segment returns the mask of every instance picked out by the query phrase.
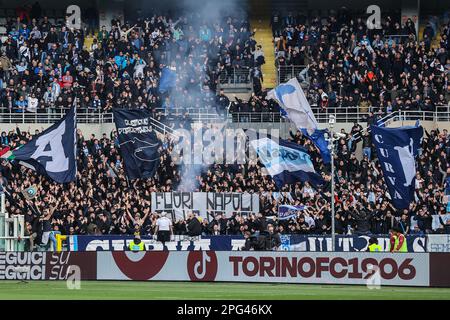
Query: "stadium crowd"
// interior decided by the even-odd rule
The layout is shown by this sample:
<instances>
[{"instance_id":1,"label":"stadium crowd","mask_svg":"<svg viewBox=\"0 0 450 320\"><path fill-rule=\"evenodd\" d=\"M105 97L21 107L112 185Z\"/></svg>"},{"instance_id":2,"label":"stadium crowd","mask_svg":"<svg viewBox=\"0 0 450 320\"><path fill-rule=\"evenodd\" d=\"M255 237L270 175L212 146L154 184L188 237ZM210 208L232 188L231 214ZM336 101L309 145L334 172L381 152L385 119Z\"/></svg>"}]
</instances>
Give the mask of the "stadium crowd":
<instances>
[{"instance_id":1,"label":"stadium crowd","mask_svg":"<svg viewBox=\"0 0 450 320\"><path fill-rule=\"evenodd\" d=\"M8 20L7 29L8 35L0 49L0 112L39 113L56 112L74 103L78 105L80 112L109 112L112 107L125 106L151 109L156 117L163 118L166 110L177 110L181 117L189 109L214 110L222 115L228 108L231 113L277 112L278 108L273 102L264 100L266 93L261 87L262 76L260 67L265 61L262 48L258 46L245 16L224 17L222 21L206 22L195 15L176 17L157 15L122 24L115 19L110 30L101 27L88 49L85 44L85 29L72 29L60 24L54 25L45 17L40 17L39 12ZM330 108L339 112L364 112L382 110L385 114L397 110L412 110L435 111L437 106L447 106L450 100L449 75L450 66L449 47L450 27L448 23L441 28L432 20L425 29L423 41L418 41L413 21L409 20L403 25L389 15L384 18L381 29L368 30L363 16L356 18L344 10L324 18L313 18L309 20L302 16L275 14L272 19L277 67L302 65L306 67L296 75L280 69L280 78L286 81L292 76L298 76L308 89L306 93L311 104L323 110ZM224 94L216 94L219 77L226 79L231 78L235 69L247 70L241 81L253 79L254 93L248 101L236 100L231 103ZM166 66L177 73L177 86L170 92L159 92L161 72ZM441 35L438 49L430 46L439 31ZM242 117L244 122L251 118Z\"/></svg>"},{"instance_id":2,"label":"stadium crowd","mask_svg":"<svg viewBox=\"0 0 450 320\"><path fill-rule=\"evenodd\" d=\"M150 108L156 119L164 120L164 114L157 109L197 107L216 110L222 114L231 104L223 92L215 94L220 73L230 74L233 68L245 68L252 71L249 76L261 77L259 68L265 59L253 36L246 18L227 17L210 25L193 15L176 19L166 16L154 16L123 25L113 20L111 31L101 27L90 49L84 47L85 37L83 31L50 24L47 18L25 16L9 23L7 39L0 48L1 112L31 113L56 112L75 103L80 112L110 111L114 107ZM306 22L289 17L273 21L278 65L304 64L309 67L298 77L309 85L308 96L312 105L351 111L379 111L369 114L368 122L375 121L378 115L404 109L435 111L435 105L447 105L450 100L448 41L449 25L443 27L440 48L432 49L429 41L417 42L409 21L404 28L409 38L398 43L368 32L360 19L348 21L340 16ZM132 234L138 231L144 235L153 234L158 213L150 211L151 192L176 191L187 168L176 165L171 158L172 143L168 136L161 136L161 165L153 179L128 181L125 176L116 133L87 137L78 131L78 178L76 183L58 185L11 161L2 159L0 169L0 187L8 192L8 209L11 214L25 214L27 234L36 234L39 240L41 228L55 230L65 234ZM450 138L448 132L431 131L424 139L417 167L415 202L410 208L400 212L390 205L389 198L369 135L364 134L357 141L351 137L362 128L356 124L338 143L336 158L336 231L340 234L386 234L393 227L399 227L407 234L450 233L450 220L445 219L446 207L444 195L450 194ZM186 218L174 220L174 233L192 236L203 234L253 234L267 229L271 223L279 234L329 234L331 229L330 190L331 176L314 145L299 132L292 132L291 139L309 150L317 171L323 175L326 183L322 188L315 188L307 183L297 183L278 190L270 176L266 175L260 163L249 163L245 165L212 165L196 177L196 187L191 191L218 192L248 192L260 194L260 212L253 214L236 213L231 217L212 212L209 219L202 219L194 213L187 213ZM255 91L249 101L236 100L231 106L231 112L269 112L277 110L277 105L264 99L266 93L256 83ZM11 132L1 132L0 147L12 149L29 140L34 133L18 130ZM278 204L302 205L306 207L295 219L277 220ZM167 67L177 73L176 87L168 92L159 92L162 69ZM39 195L30 201L23 197L22 190L36 184ZM178 125L189 126L189 114L179 115ZM362 143L364 157L360 161L355 153L357 143ZM432 215L440 215L440 227L433 230ZM389 24L382 27L387 34L392 29Z\"/></svg>"},{"instance_id":3,"label":"stadium crowd","mask_svg":"<svg viewBox=\"0 0 450 320\"><path fill-rule=\"evenodd\" d=\"M324 109L329 108L338 112L366 112L380 109L386 113L398 110L436 111L436 106L447 106L450 101L450 40L450 21L439 25L436 19L431 19L423 31L423 40L419 41L414 23L410 18L402 24L395 17L400 18L400 14L387 14L383 17L380 29L369 29L366 21L367 15L357 15L344 8L333 15L325 17L307 17L290 13L285 16L275 13L272 18L272 24L276 54L276 63L280 70L280 78L286 81L294 75L309 86L309 97L311 105ZM433 47L432 42L440 32L440 40L437 47ZM292 66L300 67L292 74Z\"/></svg>"},{"instance_id":4,"label":"stadium crowd","mask_svg":"<svg viewBox=\"0 0 450 320\"><path fill-rule=\"evenodd\" d=\"M196 13L179 16L154 15L121 24L119 20L113 20L111 30L102 25L89 48L86 46L85 29L68 28L64 23L55 25L46 17L40 17L38 12L33 14L25 14L15 19L7 19L7 37L0 47L0 112L33 113L54 113L75 103L81 112L108 112L113 107L149 108L155 114L162 110L195 108L216 109L221 114L228 105L216 102L216 92L219 75L226 79L231 78L235 69L248 71L237 81L249 81L250 75L260 77L260 65L265 62L261 48L257 45L245 15L225 16L220 20L210 21ZM171 83L165 91L160 90L161 73L165 67L176 73L176 87Z\"/></svg>"},{"instance_id":5,"label":"stadium crowd","mask_svg":"<svg viewBox=\"0 0 450 320\"><path fill-rule=\"evenodd\" d=\"M47 228L67 234L132 234L137 231L144 235L154 234L156 220L161 212L151 212L151 192L179 191L179 187L186 168L176 165L171 158L173 144L168 136L158 135L161 140L160 156L160 166L155 177L151 179L128 181L125 175L116 132L100 137L85 137L78 131L78 182L65 185L56 184L13 161L2 160L0 169L0 184L7 193L8 212L25 215L28 234L37 234L49 209L56 209L47 222ZM402 228L406 234L450 233L450 219L446 219L447 205L443 200L445 195L450 193L450 135L444 130L427 132L421 148L417 169L415 203L401 212L392 207L375 153L367 135L363 135L362 143L370 143L370 152L365 151L364 158L360 161L356 158L356 143L350 141L351 133L339 140L334 161L337 169L335 174L336 230L337 234L386 234L393 227ZM331 176L314 145L299 132L291 132L291 140L308 148L317 171L321 173L326 182L324 186L316 188L306 182L287 185L281 190L277 189L271 177L265 173L260 163L250 162L244 165L215 164L205 169L195 177L196 183L190 190L208 192L247 192L260 194L260 211L252 214L237 212L228 217L219 212L210 212L208 219L203 219L194 212L186 212L184 218L178 217L174 220L174 234L193 236L202 235L234 235L253 234L267 229L270 223L279 234L329 234L331 226L330 191ZM1 145L13 148L30 139L33 133L18 130L1 134ZM305 207L294 219L277 220L279 204L301 205ZM38 196L30 201L23 197L22 191L33 184L37 186ZM432 215L438 215L441 225L433 231ZM355 125L352 132L362 129Z\"/></svg>"}]
</instances>

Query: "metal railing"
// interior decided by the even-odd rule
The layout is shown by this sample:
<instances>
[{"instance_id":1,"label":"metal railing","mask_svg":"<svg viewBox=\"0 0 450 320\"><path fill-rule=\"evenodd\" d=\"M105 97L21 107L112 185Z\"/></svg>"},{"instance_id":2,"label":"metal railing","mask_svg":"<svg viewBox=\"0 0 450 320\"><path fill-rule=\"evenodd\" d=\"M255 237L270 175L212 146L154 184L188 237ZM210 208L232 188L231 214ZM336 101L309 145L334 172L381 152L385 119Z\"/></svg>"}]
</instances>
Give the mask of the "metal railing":
<instances>
[{"instance_id":1,"label":"metal railing","mask_svg":"<svg viewBox=\"0 0 450 320\"><path fill-rule=\"evenodd\" d=\"M377 119L377 124L378 126L382 126L384 127L392 121L397 120L399 115L399 113L398 111L386 115L381 118ZM367 131L369 134L371 131L369 124L366 128L364 128L359 132L353 135L353 139L356 140L360 138L363 133Z\"/></svg>"},{"instance_id":2,"label":"metal railing","mask_svg":"<svg viewBox=\"0 0 450 320\"><path fill-rule=\"evenodd\" d=\"M429 111L399 111L396 119L399 121L413 121L418 120L422 121L445 122L450 122L450 111L448 107L447 106L447 111L439 111L435 112Z\"/></svg>"},{"instance_id":3,"label":"metal railing","mask_svg":"<svg viewBox=\"0 0 450 320\"><path fill-rule=\"evenodd\" d=\"M246 68L226 68L220 72L219 77L219 83L221 87L226 86L230 87L235 86L249 86L253 83L250 74L250 69Z\"/></svg>"},{"instance_id":4,"label":"metal railing","mask_svg":"<svg viewBox=\"0 0 450 320\"><path fill-rule=\"evenodd\" d=\"M231 118L233 122L248 122L259 123L263 122L276 123L287 122L287 121L279 112L277 113L262 113L240 112L236 112L238 113L233 113L231 114Z\"/></svg>"},{"instance_id":5,"label":"metal railing","mask_svg":"<svg viewBox=\"0 0 450 320\"><path fill-rule=\"evenodd\" d=\"M277 78L278 84L283 83L284 83L295 77L299 80L300 83L307 82L308 82L307 76L306 74L304 80L300 75L300 73L307 67L304 65L284 65L282 66L278 66L277 69Z\"/></svg>"},{"instance_id":6,"label":"metal railing","mask_svg":"<svg viewBox=\"0 0 450 320\"><path fill-rule=\"evenodd\" d=\"M398 45L398 44L402 44L406 42L409 38L409 35L393 34L389 35L385 35L383 38L383 40L384 42L392 40L393 41Z\"/></svg>"},{"instance_id":7,"label":"metal railing","mask_svg":"<svg viewBox=\"0 0 450 320\"><path fill-rule=\"evenodd\" d=\"M267 122L278 123L287 122L280 112L238 112L228 113L221 115L215 112L209 111L188 114L192 122L224 122L230 120L233 122ZM385 115L381 118L384 121L394 118L399 121L412 121L416 120L440 122L450 122L450 106L438 106L436 112L428 111L402 110ZM57 112L35 113L10 113L0 112L0 123L8 124L47 124L55 122L63 117L67 109L62 109ZM348 109L344 109L328 108L324 109L312 107L312 110L318 123L328 123L329 115L334 115L337 122L345 123L358 122L365 122L370 114L367 112L348 112ZM79 110L77 113L77 122L83 124L94 124L113 123L114 121L112 112L83 112ZM154 120L167 126L172 120L176 121L178 119L170 116L177 113L171 109L166 115L165 121Z\"/></svg>"},{"instance_id":8,"label":"metal railing","mask_svg":"<svg viewBox=\"0 0 450 320\"><path fill-rule=\"evenodd\" d=\"M414 120L442 122L450 122L450 106L438 106L436 112L407 110L393 112L383 116L377 121L387 122L392 119L402 121L414 121ZM322 109L313 107L312 110L318 123L328 123L330 115L334 115L337 122L345 123L360 122L366 122L370 113L366 112L348 112L348 109L342 109L330 108ZM279 123L288 121L282 116L280 112L264 113L235 112L230 115L233 122L274 122Z\"/></svg>"},{"instance_id":9,"label":"metal railing","mask_svg":"<svg viewBox=\"0 0 450 320\"><path fill-rule=\"evenodd\" d=\"M160 133L164 135L168 134L170 136L173 138L177 138L178 136L172 128L161 122L153 118L150 118L150 123L154 129L155 130Z\"/></svg>"},{"instance_id":10,"label":"metal railing","mask_svg":"<svg viewBox=\"0 0 450 320\"><path fill-rule=\"evenodd\" d=\"M46 110L46 112L31 113L29 112L3 112L0 109L0 123L19 124L48 124L56 122L64 116L68 109L67 107L53 112ZM227 113L221 115L211 110L194 108L172 108L168 110L160 109L155 110L162 113L168 122L174 120L176 115L182 115L187 111L192 122L224 122L229 118ZM112 123L114 122L113 113L88 110L77 110L77 122L81 124L95 124Z\"/></svg>"},{"instance_id":11,"label":"metal railing","mask_svg":"<svg viewBox=\"0 0 450 320\"><path fill-rule=\"evenodd\" d=\"M42 124L46 124L53 123L57 121L63 117L68 109L60 109L56 111L49 111L33 113L29 112L2 112L0 109L0 123L35 124L33 123ZM112 113L104 113L99 111L83 110L77 110L77 123L90 124L112 123L113 121Z\"/></svg>"},{"instance_id":12,"label":"metal railing","mask_svg":"<svg viewBox=\"0 0 450 320\"><path fill-rule=\"evenodd\" d=\"M354 122L365 122L367 119L368 113L364 113L352 112L338 113L331 111L326 110L322 111L312 110L315 116L318 123L328 123L330 115L334 115L337 122L349 123ZM268 113L260 113L240 112L232 113L231 116L233 122L271 122L280 123L289 121L282 116L280 112Z\"/></svg>"}]
</instances>

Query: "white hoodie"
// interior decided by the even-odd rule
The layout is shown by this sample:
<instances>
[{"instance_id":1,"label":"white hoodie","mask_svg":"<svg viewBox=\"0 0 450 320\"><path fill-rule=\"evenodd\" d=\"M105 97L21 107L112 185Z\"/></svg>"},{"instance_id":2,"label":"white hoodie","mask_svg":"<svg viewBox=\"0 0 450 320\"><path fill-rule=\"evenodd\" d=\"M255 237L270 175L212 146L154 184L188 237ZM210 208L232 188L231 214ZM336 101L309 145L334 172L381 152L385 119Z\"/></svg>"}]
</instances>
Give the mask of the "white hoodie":
<instances>
[{"instance_id":1,"label":"white hoodie","mask_svg":"<svg viewBox=\"0 0 450 320\"><path fill-rule=\"evenodd\" d=\"M36 113L37 111L38 103L38 99L36 98L32 98L31 96L29 97L28 98L28 104L26 110L28 112Z\"/></svg>"}]
</instances>

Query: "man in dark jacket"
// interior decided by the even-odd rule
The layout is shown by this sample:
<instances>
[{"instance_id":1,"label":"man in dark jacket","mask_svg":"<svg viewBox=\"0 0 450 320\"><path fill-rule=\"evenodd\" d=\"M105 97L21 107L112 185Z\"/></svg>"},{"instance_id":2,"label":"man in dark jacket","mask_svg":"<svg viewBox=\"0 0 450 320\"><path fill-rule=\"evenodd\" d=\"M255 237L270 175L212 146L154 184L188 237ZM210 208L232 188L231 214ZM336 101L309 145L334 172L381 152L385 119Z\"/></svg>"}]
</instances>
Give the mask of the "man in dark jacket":
<instances>
[{"instance_id":1,"label":"man in dark jacket","mask_svg":"<svg viewBox=\"0 0 450 320\"><path fill-rule=\"evenodd\" d=\"M273 224L269 224L267 230L263 232L261 232L258 241L261 245L261 250L268 251L274 251L278 250L279 246L281 245L281 241L280 236L279 234L275 232Z\"/></svg>"},{"instance_id":2,"label":"man in dark jacket","mask_svg":"<svg viewBox=\"0 0 450 320\"><path fill-rule=\"evenodd\" d=\"M258 243L258 238L253 235L252 235L250 231L246 231L244 234L245 242L244 246L240 249L243 251L248 251L253 250L257 251L259 250Z\"/></svg>"},{"instance_id":3,"label":"man in dark jacket","mask_svg":"<svg viewBox=\"0 0 450 320\"><path fill-rule=\"evenodd\" d=\"M362 208L361 204L359 203L358 202L353 210L349 210L349 213L356 222L356 230L355 234L362 235L366 235L370 233L370 229L371 223L372 213L369 213L366 209Z\"/></svg>"},{"instance_id":4,"label":"man in dark jacket","mask_svg":"<svg viewBox=\"0 0 450 320\"><path fill-rule=\"evenodd\" d=\"M425 233L431 233L432 227L432 218L431 216L426 209L427 208L420 208L417 213L413 218L413 219L417 221L417 225L419 226L419 229Z\"/></svg>"},{"instance_id":5,"label":"man in dark jacket","mask_svg":"<svg viewBox=\"0 0 450 320\"><path fill-rule=\"evenodd\" d=\"M192 237L196 236L200 236L202 231L202 226L200 222L197 217L196 217L191 213L188 214L187 225L187 234Z\"/></svg>"}]
</instances>

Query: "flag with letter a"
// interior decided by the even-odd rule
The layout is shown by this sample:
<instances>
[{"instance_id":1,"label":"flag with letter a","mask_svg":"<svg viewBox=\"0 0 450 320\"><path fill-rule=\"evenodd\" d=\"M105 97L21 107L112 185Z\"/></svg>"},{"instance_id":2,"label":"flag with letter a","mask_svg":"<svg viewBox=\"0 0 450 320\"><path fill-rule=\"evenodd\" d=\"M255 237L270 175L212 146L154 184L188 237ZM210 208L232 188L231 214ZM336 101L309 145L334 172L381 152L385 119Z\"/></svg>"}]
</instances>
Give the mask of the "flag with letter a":
<instances>
[{"instance_id":1,"label":"flag with letter a","mask_svg":"<svg viewBox=\"0 0 450 320\"><path fill-rule=\"evenodd\" d=\"M34 136L32 140L19 148L13 149L13 157L20 164L32 169L41 174L47 176L56 182L61 183L68 183L76 180L77 165L76 162L76 110L73 106L63 118L38 135Z\"/></svg>"}]
</instances>

